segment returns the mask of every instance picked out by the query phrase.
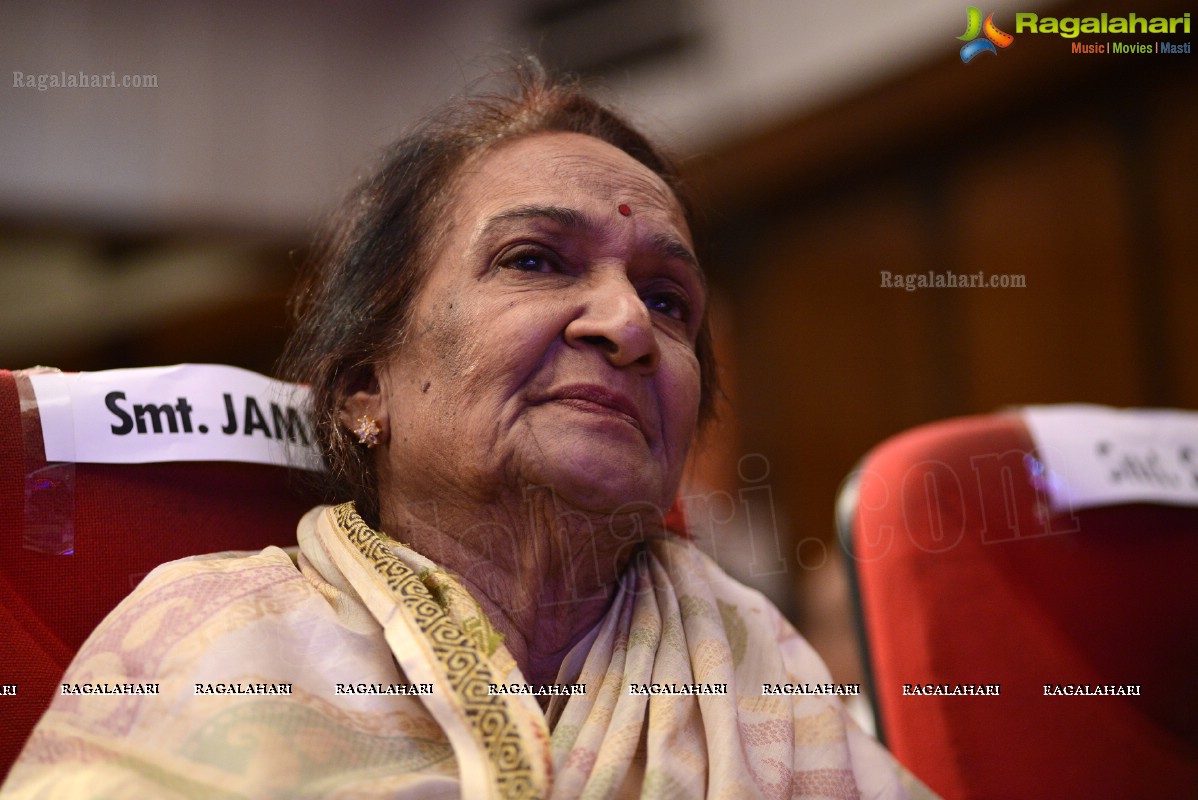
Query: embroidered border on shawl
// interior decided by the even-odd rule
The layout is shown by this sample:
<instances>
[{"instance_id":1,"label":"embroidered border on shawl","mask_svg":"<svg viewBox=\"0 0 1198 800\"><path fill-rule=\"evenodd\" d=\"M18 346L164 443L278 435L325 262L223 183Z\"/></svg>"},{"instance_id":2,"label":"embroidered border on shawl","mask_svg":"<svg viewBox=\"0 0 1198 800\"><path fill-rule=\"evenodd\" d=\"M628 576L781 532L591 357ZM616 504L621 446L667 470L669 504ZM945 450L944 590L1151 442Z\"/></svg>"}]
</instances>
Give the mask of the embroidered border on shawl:
<instances>
[{"instance_id":1,"label":"embroidered border on shawl","mask_svg":"<svg viewBox=\"0 0 1198 800\"><path fill-rule=\"evenodd\" d=\"M489 666L468 636L432 598L429 592L413 571L392 553L384 540L361 519L352 502L333 507L334 518L349 540L385 580L390 591L403 602L429 640L436 656L462 706L477 738L482 741L495 770L500 794L505 797L530 797L536 794L532 769L521 740L519 730L507 707L505 697L488 694L488 685L495 682Z\"/></svg>"}]
</instances>

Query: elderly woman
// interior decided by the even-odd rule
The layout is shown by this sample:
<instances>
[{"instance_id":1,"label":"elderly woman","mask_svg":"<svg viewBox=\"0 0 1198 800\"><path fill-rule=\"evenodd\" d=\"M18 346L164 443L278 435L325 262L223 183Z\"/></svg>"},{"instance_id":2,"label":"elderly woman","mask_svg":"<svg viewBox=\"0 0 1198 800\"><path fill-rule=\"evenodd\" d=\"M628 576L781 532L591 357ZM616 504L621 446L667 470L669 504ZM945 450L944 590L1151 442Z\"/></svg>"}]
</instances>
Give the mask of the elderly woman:
<instances>
[{"instance_id":1,"label":"elderly woman","mask_svg":"<svg viewBox=\"0 0 1198 800\"><path fill-rule=\"evenodd\" d=\"M829 683L828 672L808 645L762 596L739 585L665 524L697 427L711 415L715 382L702 273L676 173L639 133L577 90L533 75L514 96L461 101L396 146L379 172L356 193L297 296L298 327L285 359L290 377L310 383L319 438L342 504L313 510L300 522L297 549L193 558L156 569L95 632L63 681L154 684L158 697L57 698L12 774L6 790L18 796L77 797L901 797L921 791L879 745L856 729L835 697L800 689Z\"/></svg>"}]
</instances>

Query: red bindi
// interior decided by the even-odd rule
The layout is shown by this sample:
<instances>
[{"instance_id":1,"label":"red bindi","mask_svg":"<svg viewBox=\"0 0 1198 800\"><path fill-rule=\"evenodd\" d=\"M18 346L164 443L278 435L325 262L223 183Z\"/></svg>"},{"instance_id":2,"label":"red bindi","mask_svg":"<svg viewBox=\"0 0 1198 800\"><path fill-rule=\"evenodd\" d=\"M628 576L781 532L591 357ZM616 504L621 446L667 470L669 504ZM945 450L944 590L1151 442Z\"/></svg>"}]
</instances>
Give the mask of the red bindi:
<instances>
[{"instance_id":1,"label":"red bindi","mask_svg":"<svg viewBox=\"0 0 1198 800\"><path fill-rule=\"evenodd\" d=\"M631 210L628 204L622 203L618 205L618 212L622 215L626 217L630 216Z\"/></svg>"}]
</instances>

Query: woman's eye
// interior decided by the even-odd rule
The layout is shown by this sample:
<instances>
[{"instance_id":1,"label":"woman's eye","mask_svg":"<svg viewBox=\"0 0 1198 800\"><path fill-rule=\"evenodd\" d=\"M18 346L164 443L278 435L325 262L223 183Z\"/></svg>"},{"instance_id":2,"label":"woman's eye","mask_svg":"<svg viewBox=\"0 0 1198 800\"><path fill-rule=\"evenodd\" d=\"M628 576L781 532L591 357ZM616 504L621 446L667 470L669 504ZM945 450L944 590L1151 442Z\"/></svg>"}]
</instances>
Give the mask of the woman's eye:
<instances>
[{"instance_id":1,"label":"woman's eye","mask_svg":"<svg viewBox=\"0 0 1198 800\"><path fill-rule=\"evenodd\" d=\"M500 262L500 266L506 268L524 272L543 273L557 272L559 268L557 260L551 255L547 253L525 251L515 253L506 257Z\"/></svg>"},{"instance_id":2,"label":"woman's eye","mask_svg":"<svg viewBox=\"0 0 1198 800\"><path fill-rule=\"evenodd\" d=\"M675 291L657 291L645 295L644 302L650 310L667 316L678 321L686 321L689 316L689 303L685 295Z\"/></svg>"}]
</instances>

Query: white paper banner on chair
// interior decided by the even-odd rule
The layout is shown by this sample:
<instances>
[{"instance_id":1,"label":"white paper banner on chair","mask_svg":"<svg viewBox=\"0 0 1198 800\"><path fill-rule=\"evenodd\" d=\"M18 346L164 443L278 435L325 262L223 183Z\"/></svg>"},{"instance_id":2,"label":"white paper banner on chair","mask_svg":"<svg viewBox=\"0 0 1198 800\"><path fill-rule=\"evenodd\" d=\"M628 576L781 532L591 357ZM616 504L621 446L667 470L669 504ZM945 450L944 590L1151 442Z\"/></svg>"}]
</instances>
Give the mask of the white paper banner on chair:
<instances>
[{"instance_id":1,"label":"white paper banner on chair","mask_svg":"<svg viewBox=\"0 0 1198 800\"><path fill-rule=\"evenodd\" d=\"M47 460L86 463L141 463L179 461L232 461L291 466L315 471L323 468L307 418L308 389L231 366L185 364L166 367L124 369L87 373L29 373L29 377L38 403Z\"/></svg>"},{"instance_id":2,"label":"white paper banner on chair","mask_svg":"<svg viewBox=\"0 0 1198 800\"><path fill-rule=\"evenodd\" d=\"M1142 502L1198 506L1198 413L1174 410L1118 409L1093 405L1027 406L1022 412L1040 458L1049 473L1046 485L1052 511Z\"/></svg>"}]
</instances>

